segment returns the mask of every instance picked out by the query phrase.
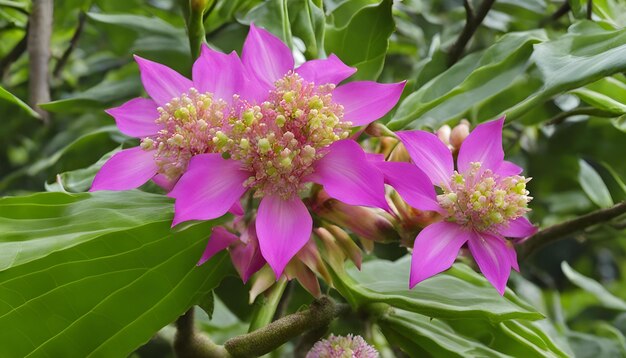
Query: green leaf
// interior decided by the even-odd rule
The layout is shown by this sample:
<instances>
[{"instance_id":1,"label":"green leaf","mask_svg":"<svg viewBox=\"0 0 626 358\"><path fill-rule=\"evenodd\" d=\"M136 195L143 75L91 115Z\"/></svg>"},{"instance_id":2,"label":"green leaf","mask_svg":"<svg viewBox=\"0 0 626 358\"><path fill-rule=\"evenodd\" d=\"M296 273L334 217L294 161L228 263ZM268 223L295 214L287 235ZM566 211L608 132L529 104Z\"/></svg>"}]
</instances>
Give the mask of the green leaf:
<instances>
[{"instance_id":1,"label":"green leaf","mask_svg":"<svg viewBox=\"0 0 626 358\"><path fill-rule=\"evenodd\" d=\"M452 67L425 84L418 90L410 95L402 102L388 126L394 130L405 128L418 129L425 127L436 128L449 120L462 118L474 107L485 101L506 91L528 68L533 45L545 39L545 33L541 31L510 33L505 35L497 42L482 53L472 54L464 58Z\"/></svg>"},{"instance_id":2,"label":"green leaf","mask_svg":"<svg viewBox=\"0 0 626 358\"><path fill-rule=\"evenodd\" d=\"M329 26L326 30L325 39L325 47L326 53L334 53L345 63L358 69L357 73L350 78L361 80L376 80L381 73L385 60L386 53L389 45L389 38L394 30L395 26L391 11L392 5L392 0L383 0L377 5L370 5L363 7L351 17L348 23L342 27Z\"/></svg>"},{"instance_id":3,"label":"green leaf","mask_svg":"<svg viewBox=\"0 0 626 358\"><path fill-rule=\"evenodd\" d=\"M253 23L266 29L280 38L289 48L293 48L293 44L290 20L290 16L286 2L286 0L272 0L260 3L254 8L249 11L244 18L239 21L247 25Z\"/></svg>"},{"instance_id":4,"label":"green leaf","mask_svg":"<svg viewBox=\"0 0 626 358\"><path fill-rule=\"evenodd\" d=\"M314 59L324 55L323 43L325 31L325 18L322 3L320 0L317 5L315 0L304 0L300 1L292 1L288 2L288 9L293 35L301 39L304 43L305 47L304 54L307 59Z\"/></svg>"},{"instance_id":5,"label":"green leaf","mask_svg":"<svg viewBox=\"0 0 626 358\"><path fill-rule=\"evenodd\" d=\"M29 106L16 96L9 92L0 85L0 99L7 101L12 104L16 105L19 107L32 117L36 118L40 118L40 115L36 112Z\"/></svg>"},{"instance_id":6,"label":"green leaf","mask_svg":"<svg viewBox=\"0 0 626 358\"><path fill-rule=\"evenodd\" d=\"M0 199L0 260L2 267L0 274L0 325L11 328L0 335L0 356L9 357L59 356L70 357L101 356L126 357L163 327L209 294L232 269L227 253L220 253L199 268L195 265L203 251L210 229L217 222L202 222L177 231L171 230L172 201L165 197L136 191L81 194L43 193L25 197L11 197Z\"/></svg>"},{"instance_id":7,"label":"green leaf","mask_svg":"<svg viewBox=\"0 0 626 358\"><path fill-rule=\"evenodd\" d=\"M595 82L606 76L626 71L626 29L616 30L606 30L599 25L588 21L583 21L570 27L569 32L555 40L546 42L536 45L532 58L540 72L543 83L543 87L525 100L506 111L510 118L517 118L557 94Z\"/></svg>"},{"instance_id":8,"label":"green leaf","mask_svg":"<svg viewBox=\"0 0 626 358\"><path fill-rule=\"evenodd\" d=\"M561 268L566 277L574 284L584 290L594 295L605 307L616 310L626 311L626 302L612 294L598 282L581 274L576 271L564 260L561 264Z\"/></svg>"},{"instance_id":9,"label":"green leaf","mask_svg":"<svg viewBox=\"0 0 626 358\"><path fill-rule=\"evenodd\" d=\"M407 311L396 309L391 313L381 319L378 323L381 327L382 331L394 346L399 346L408 354L424 351L430 356L439 357L506 357L508 356L492 349L477 340L469 339L456 332L447 324L443 321Z\"/></svg>"},{"instance_id":10,"label":"green leaf","mask_svg":"<svg viewBox=\"0 0 626 358\"><path fill-rule=\"evenodd\" d=\"M508 290L502 298L485 279L465 265L457 264L444 273L435 276L419 284L412 289L408 289L410 261L410 257L406 256L395 262L376 260L364 263L361 270L349 269L346 273L334 272L333 281L336 287L352 306L359 307L372 302L379 302L432 317L443 318L481 318L496 322L512 318L539 319L543 316Z\"/></svg>"},{"instance_id":11,"label":"green leaf","mask_svg":"<svg viewBox=\"0 0 626 358\"><path fill-rule=\"evenodd\" d=\"M588 164L585 160L579 158L579 166L580 168L578 178L581 185L584 191L591 200L593 202L600 207L606 208L611 206L614 204L609 191L606 185L599 174L595 170L592 166Z\"/></svg>"}]
</instances>

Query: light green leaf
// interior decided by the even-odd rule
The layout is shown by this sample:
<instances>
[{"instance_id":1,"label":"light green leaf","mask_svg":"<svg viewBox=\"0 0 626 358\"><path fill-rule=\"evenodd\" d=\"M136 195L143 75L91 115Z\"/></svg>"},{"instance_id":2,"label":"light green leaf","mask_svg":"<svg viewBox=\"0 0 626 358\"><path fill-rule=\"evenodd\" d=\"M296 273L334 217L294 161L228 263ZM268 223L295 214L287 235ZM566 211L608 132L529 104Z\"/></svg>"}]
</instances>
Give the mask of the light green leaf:
<instances>
[{"instance_id":1,"label":"light green leaf","mask_svg":"<svg viewBox=\"0 0 626 358\"><path fill-rule=\"evenodd\" d=\"M384 64L390 36L395 28L391 10L392 0L383 0L380 4L364 6L352 16L346 25L342 27L329 26L326 30L325 39L325 49L327 54L334 53L345 63L358 69L357 73L350 78L361 80L376 80L381 72Z\"/></svg>"},{"instance_id":2,"label":"light green leaf","mask_svg":"<svg viewBox=\"0 0 626 358\"><path fill-rule=\"evenodd\" d=\"M0 85L0 99L7 101L12 104L16 105L19 107L32 117L36 118L40 118L40 115L36 112L29 106L16 96L9 92Z\"/></svg>"},{"instance_id":3,"label":"light green leaf","mask_svg":"<svg viewBox=\"0 0 626 358\"><path fill-rule=\"evenodd\" d=\"M591 200L593 202L600 207L609 207L614 204L612 198L608 189L601 177L592 166L588 164L585 160L579 158L579 166L580 168L578 178L581 185L584 191Z\"/></svg>"},{"instance_id":4,"label":"light green leaf","mask_svg":"<svg viewBox=\"0 0 626 358\"><path fill-rule=\"evenodd\" d=\"M422 282L412 289L408 289L410 261L410 257L406 256L398 261L373 260L363 264L361 271L352 268L345 273L335 272L334 285L352 306L358 307L373 302L382 302L398 308L408 310L431 317L446 318L481 318L496 322L513 318L538 319L544 317L509 290L501 297L485 279L465 265L457 264L447 271Z\"/></svg>"},{"instance_id":5,"label":"light green leaf","mask_svg":"<svg viewBox=\"0 0 626 358\"><path fill-rule=\"evenodd\" d=\"M626 113L626 105L623 104L607 95L585 88L580 88L569 92L576 95L580 98L580 99L596 108L602 109L604 111L609 112L615 115L615 116L619 116Z\"/></svg>"},{"instance_id":6,"label":"light green leaf","mask_svg":"<svg viewBox=\"0 0 626 358\"><path fill-rule=\"evenodd\" d=\"M576 271L564 260L561 264L562 270L566 277L574 284L584 290L594 295L604 306L608 308L622 311L626 311L626 302L612 294L598 282L581 274Z\"/></svg>"},{"instance_id":7,"label":"light green leaf","mask_svg":"<svg viewBox=\"0 0 626 358\"><path fill-rule=\"evenodd\" d=\"M495 44L483 52L467 56L448 70L437 76L408 97L402 102L388 126L394 130L405 128L418 129L425 127L436 128L447 121L463 117L475 106L507 91L528 68L533 45L545 39L545 33L541 31L510 33L505 35Z\"/></svg>"},{"instance_id":8,"label":"light green leaf","mask_svg":"<svg viewBox=\"0 0 626 358\"><path fill-rule=\"evenodd\" d=\"M95 356L118 357L128 356L132 351L152 337L156 332L209 294L232 269L227 253L220 254L200 267L196 266L214 222L202 222L177 231L171 230L172 202L166 197L134 191L120 193L108 192L81 194L43 193L25 197L0 198L0 230L3 234L0 240L0 325L12 328L0 334L0 357L26 357L49 356L78 357Z\"/></svg>"},{"instance_id":9,"label":"light green leaf","mask_svg":"<svg viewBox=\"0 0 626 358\"><path fill-rule=\"evenodd\" d=\"M382 331L394 346L399 346L408 354L420 352L420 356L451 357L508 357L508 356L490 348L479 341L470 339L459 334L443 321L404 310L394 309L393 312L381 318L378 323L381 327ZM414 354L411 356L419 356Z\"/></svg>"},{"instance_id":10,"label":"light green leaf","mask_svg":"<svg viewBox=\"0 0 626 358\"><path fill-rule=\"evenodd\" d=\"M325 18L322 6L322 2L311 0L304 0L300 1L292 1L288 2L288 9L293 35L299 38L304 42L305 48L304 54L307 59L314 59L324 55L323 43L325 31Z\"/></svg>"}]
</instances>

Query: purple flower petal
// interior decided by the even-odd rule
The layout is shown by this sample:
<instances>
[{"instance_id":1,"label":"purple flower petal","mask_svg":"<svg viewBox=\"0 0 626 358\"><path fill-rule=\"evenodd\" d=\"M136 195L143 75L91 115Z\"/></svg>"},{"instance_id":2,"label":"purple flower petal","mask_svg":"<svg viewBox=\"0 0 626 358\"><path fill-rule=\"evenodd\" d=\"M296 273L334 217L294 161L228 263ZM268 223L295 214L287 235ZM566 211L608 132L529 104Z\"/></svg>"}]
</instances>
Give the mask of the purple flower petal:
<instances>
[{"instance_id":1,"label":"purple flower petal","mask_svg":"<svg viewBox=\"0 0 626 358\"><path fill-rule=\"evenodd\" d=\"M117 191L135 189L142 185L156 175L158 168L154 160L154 151L145 151L140 147L134 147L116 153L105 163L95 176L90 191L105 190Z\"/></svg>"},{"instance_id":2,"label":"purple flower petal","mask_svg":"<svg viewBox=\"0 0 626 358\"><path fill-rule=\"evenodd\" d=\"M115 119L117 126L122 133L130 136L139 138L156 134L162 128L156 123L156 119L160 116L157 110L157 105L153 100L144 98L135 98L118 107L112 108L105 111Z\"/></svg>"},{"instance_id":3,"label":"purple flower petal","mask_svg":"<svg viewBox=\"0 0 626 358\"><path fill-rule=\"evenodd\" d=\"M245 71L243 65L236 52L233 52L228 55L211 49L203 43L200 57L195 61L192 71L192 76L195 88L201 93L208 92L213 93L216 98L222 99L231 104L233 94L241 95L244 99L248 99L246 89L250 86L248 80L245 75Z\"/></svg>"},{"instance_id":4,"label":"purple flower petal","mask_svg":"<svg viewBox=\"0 0 626 358\"><path fill-rule=\"evenodd\" d=\"M500 166L495 172L497 174L501 176L502 177L518 175L522 173L523 169L517 165L511 162L504 160L503 160L501 165Z\"/></svg>"},{"instance_id":5,"label":"purple flower petal","mask_svg":"<svg viewBox=\"0 0 626 358\"><path fill-rule=\"evenodd\" d=\"M172 180L170 179L166 176L162 174L157 174L152 178L153 182L163 189L168 192L172 190L178 180L178 178Z\"/></svg>"},{"instance_id":6,"label":"purple flower petal","mask_svg":"<svg viewBox=\"0 0 626 358\"><path fill-rule=\"evenodd\" d=\"M306 243L309 239L312 231L312 219L306 207L300 198L296 197L286 200L279 197L271 196L265 196L261 201L258 210L256 222L256 230L262 254L274 272L277 280L280 277L286 265Z\"/></svg>"},{"instance_id":7,"label":"purple flower petal","mask_svg":"<svg viewBox=\"0 0 626 358\"><path fill-rule=\"evenodd\" d=\"M294 71L305 80L320 85L331 83L336 85L356 72L356 68L345 65L336 55L332 54L326 59L317 59L308 61L304 63Z\"/></svg>"},{"instance_id":8,"label":"purple flower petal","mask_svg":"<svg viewBox=\"0 0 626 358\"><path fill-rule=\"evenodd\" d=\"M382 117L394 107L398 101L401 95L406 82L385 84L368 81L355 81L337 87L332 93L334 102L343 105L344 109L343 121L349 121L355 126L366 125Z\"/></svg>"},{"instance_id":9,"label":"purple flower petal","mask_svg":"<svg viewBox=\"0 0 626 358\"><path fill-rule=\"evenodd\" d=\"M224 228L220 226L213 228L209 239L206 247L203 253L201 258L197 264L199 266L201 265L212 257L219 252L225 249L235 242L239 241L238 237Z\"/></svg>"},{"instance_id":10,"label":"purple flower petal","mask_svg":"<svg viewBox=\"0 0 626 358\"><path fill-rule=\"evenodd\" d=\"M447 146L435 135L424 131L417 130L413 131L401 131L396 133L406 148L412 160L430 179L433 184L437 186L444 186L448 184L453 173L454 167L452 155Z\"/></svg>"},{"instance_id":11,"label":"purple flower petal","mask_svg":"<svg viewBox=\"0 0 626 358\"><path fill-rule=\"evenodd\" d=\"M243 183L251 174L241 169L238 161L223 159L220 154L201 154L193 157L190 162L188 168L168 196L176 199L174 220L172 226L184 221L193 220L204 220L213 219L224 215L243 194L246 190Z\"/></svg>"},{"instance_id":12,"label":"purple flower petal","mask_svg":"<svg viewBox=\"0 0 626 358\"><path fill-rule=\"evenodd\" d=\"M242 50L242 61L248 72L256 77L262 86L268 89L274 86L274 82L282 77L294 67L294 60L290 50L280 39L269 32L256 26L251 24L250 29Z\"/></svg>"},{"instance_id":13,"label":"purple flower petal","mask_svg":"<svg viewBox=\"0 0 626 358\"><path fill-rule=\"evenodd\" d=\"M252 275L258 271L264 266L266 262L261 253L258 243L258 239L256 235L255 223L253 221L241 235L241 240L230 249L231 259L243 282L246 283Z\"/></svg>"},{"instance_id":14,"label":"purple flower petal","mask_svg":"<svg viewBox=\"0 0 626 358\"><path fill-rule=\"evenodd\" d=\"M135 55L135 59L139 66L141 74L141 80L146 91L155 102L161 107L176 97L180 97L182 93L187 93L193 85L192 81L184 77L174 70L166 66L140 57Z\"/></svg>"},{"instance_id":15,"label":"purple flower petal","mask_svg":"<svg viewBox=\"0 0 626 358\"><path fill-rule=\"evenodd\" d=\"M408 204L417 209L422 210L441 211L442 209L439 205L436 199L436 193L433 185L427 175L416 166L410 163L400 162L376 162L376 166L383 172L385 178L385 182L393 187Z\"/></svg>"},{"instance_id":16,"label":"purple flower petal","mask_svg":"<svg viewBox=\"0 0 626 358\"><path fill-rule=\"evenodd\" d=\"M503 296L512 266L517 267L517 263L512 261L515 256L513 247L507 244L504 238L499 237L486 233L474 233L468 242L469 249L484 276L496 289Z\"/></svg>"},{"instance_id":17,"label":"purple flower petal","mask_svg":"<svg viewBox=\"0 0 626 358\"><path fill-rule=\"evenodd\" d=\"M525 217L520 217L507 223L509 225L503 225L497 232L504 237L517 238L525 238L530 236L537 232L537 228Z\"/></svg>"},{"instance_id":18,"label":"purple flower petal","mask_svg":"<svg viewBox=\"0 0 626 358\"><path fill-rule=\"evenodd\" d=\"M340 140L330 145L326 155L315 163L315 172L311 175L310 180L321 184L330 196L347 204L364 206L377 207L387 210L388 206L385 197L384 178L382 173L367 158L361 147L352 140Z\"/></svg>"},{"instance_id":19,"label":"purple flower petal","mask_svg":"<svg viewBox=\"0 0 626 358\"><path fill-rule=\"evenodd\" d=\"M411 262L410 280L409 284L411 289L420 282L426 279L446 270L451 267L455 260L461 247L471 236L470 231L464 229L458 225L453 223L442 221L428 226L421 231L416 238L414 244Z\"/></svg>"},{"instance_id":20,"label":"purple flower petal","mask_svg":"<svg viewBox=\"0 0 626 358\"><path fill-rule=\"evenodd\" d=\"M504 121L504 116L497 120L483 123L477 126L462 143L458 153L457 166L460 173L464 173L468 171L472 162L477 162L482 163L481 170L490 169L495 172L501 165L504 158L504 153L502 145L502 129Z\"/></svg>"}]
</instances>

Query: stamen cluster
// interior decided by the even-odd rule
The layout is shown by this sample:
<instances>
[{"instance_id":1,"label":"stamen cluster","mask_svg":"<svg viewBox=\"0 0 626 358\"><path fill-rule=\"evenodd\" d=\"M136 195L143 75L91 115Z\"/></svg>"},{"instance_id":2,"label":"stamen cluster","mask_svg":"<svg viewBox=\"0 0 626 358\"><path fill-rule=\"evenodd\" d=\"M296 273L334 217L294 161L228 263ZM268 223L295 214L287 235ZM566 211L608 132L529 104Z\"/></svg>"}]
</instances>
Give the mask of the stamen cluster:
<instances>
[{"instance_id":1,"label":"stamen cluster","mask_svg":"<svg viewBox=\"0 0 626 358\"><path fill-rule=\"evenodd\" d=\"M288 199L302 189L302 182L305 177L313 172L313 163L325 155L324 148L336 141L348 137L351 123L342 121L344 107L332 101L333 83L317 86L304 80L296 73L290 72L276 83L267 100L259 106L244 105L239 107L237 115L230 118L230 133L220 133L213 139L219 149L229 154L231 158L242 162L245 169L254 174L244 184L254 190L257 196L275 194Z\"/></svg>"},{"instance_id":2,"label":"stamen cluster","mask_svg":"<svg viewBox=\"0 0 626 358\"><path fill-rule=\"evenodd\" d=\"M164 106L158 108L160 115L155 121L163 128L155 136L144 138L141 145L144 150L156 150L155 160L159 168L159 173L163 174L172 179L181 175L185 170L190 159L193 155L212 152L214 144L214 138L218 136L230 111L229 107L223 99L214 99L212 93L200 93L192 87L189 92L173 99Z\"/></svg>"},{"instance_id":3,"label":"stamen cluster","mask_svg":"<svg viewBox=\"0 0 626 358\"><path fill-rule=\"evenodd\" d=\"M447 186L442 187L443 193L437 196L438 203L447 211L446 220L474 228L479 231L494 229L499 225L505 225L510 221L522 216L529 211L527 204L532 198L526 188L526 184L530 179L519 175L500 177L489 169L481 171L481 163L471 163L471 168L467 173L461 174L455 171Z\"/></svg>"}]
</instances>

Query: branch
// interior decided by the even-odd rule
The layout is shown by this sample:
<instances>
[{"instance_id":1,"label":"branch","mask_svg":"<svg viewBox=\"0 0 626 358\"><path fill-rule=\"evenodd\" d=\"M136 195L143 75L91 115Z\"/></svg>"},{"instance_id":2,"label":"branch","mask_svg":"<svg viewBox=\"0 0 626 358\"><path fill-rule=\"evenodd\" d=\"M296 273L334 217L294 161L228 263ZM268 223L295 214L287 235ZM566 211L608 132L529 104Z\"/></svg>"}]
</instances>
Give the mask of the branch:
<instances>
[{"instance_id":1,"label":"branch","mask_svg":"<svg viewBox=\"0 0 626 358\"><path fill-rule=\"evenodd\" d=\"M337 304L329 297L324 296L313 302L307 310L299 312L283 317L256 331L230 339L224 345L226 349L232 356L239 357L247 357L260 356L270 352L295 337L305 332L318 329L326 326L338 316L349 309L349 305Z\"/></svg>"},{"instance_id":2,"label":"branch","mask_svg":"<svg viewBox=\"0 0 626 358\"><path fill-rule=\"evenodd\" d=\"M45 122L48 114L36 105L50 101L50 92L48 80L50 52L50 38L52 31L53 0L34 0L32 6L32 11L29 23L27 46L29 58L29 68L30 72L29 85L29 103L42 117Z\"/></svg>"},{"instance_id":3,"label":"branch","mask_svg":"<svg viewBox=\"0 0 626 358\"><path fill-rule=\"evenodd\" d=\"M593 0L588 0L587 5L587 19L591 20L592 19L593 9Z\"/></svg>"},{"instance_id":4,"label":"branch","mask_svg":"<svg viewBox=\"0 0 626 358\"><path fill-rule=\"evenodd\" d=\"M529 238L521 245L524 256L529 256L539 249L548 244L562 239L566 236L589 227L612 219L626 213L626 200L609 208L598 210L568 221L551 226L540 231Z\"/></svg>"},{"instance_id":5,"label":"branch","mask_svg":"<svg viewBox=\"0 0 626 358\"><path fill-rule=\"evenodd\" d=\"M73 50L77 47L78 41L82 33L86 19L86 12L80 11L79 15L78 24L74 33L71 39L68 48L64 52L61 57L57 62L53 71L53 75L56 79L59 77L63 68L67 62Z\"/></svg>"},{"instance_id":6,"label":"branch","mask_svg":"<svg viewBox=\"0 0 626 358\"><path fill-rule=\"evenodd\" d=\"M221 346L217 345L211 341L208 337L197 332L194 325L194 309L192 306L184 315L180 316L176 322L177 331L174 340L174 350L178 358L207 358L230 357L230 354Z\"/></svg>"},{"instance_id":7,"label":"branch","mask_svg":"<svg viewBox=\"0 0 626 358\"><path fill-rule=\"evenodd\" d=\"M495 0L483 0L477 11L474 11L470 2L472 0L464 0L464 6L466 10L466 23L461 33L448 52L448 66L451 66L459 60L467 44L477 29L480 25L495 2Z\"/></svg>"},{"instance_id":8,"label":"branch","mask_svg":"<svg viewBox=\"0 0 626 358\"><path fill-rule=\"evenodd\" d=\"M568 0L566 0L552 15L547 18L545 18L540 22L540 26L543 26L550 22L556 21L567 13L572 9Z\"/></svg>"}]
</instances>

